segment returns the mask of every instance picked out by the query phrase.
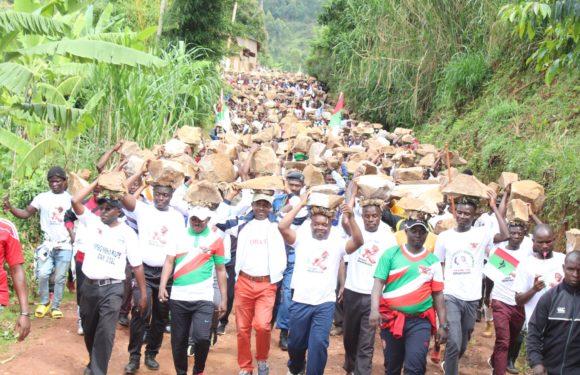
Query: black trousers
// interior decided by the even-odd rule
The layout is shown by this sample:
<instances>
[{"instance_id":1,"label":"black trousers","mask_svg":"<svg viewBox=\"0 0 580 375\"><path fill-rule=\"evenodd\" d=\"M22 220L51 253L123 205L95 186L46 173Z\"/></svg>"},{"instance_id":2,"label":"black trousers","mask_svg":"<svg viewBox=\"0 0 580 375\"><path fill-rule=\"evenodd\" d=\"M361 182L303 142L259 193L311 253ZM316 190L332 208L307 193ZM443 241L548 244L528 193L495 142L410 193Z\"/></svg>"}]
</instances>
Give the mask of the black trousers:
<instances>
[{"instance_id":1,"label":"black trousers","mask_svg":"<svg viewBox=\"0 0 580 375\"><path fill-rule=\"evenodd\" d=\"M82 262L75 261L76 283L76 291L77 303L80 307L81 295L81 290L83 283L86 278L85 274L82 271Z\"/></svg>"},{"instance_id":2,"label":"black trousers","mask_svg":"<svg viewBox=\"0 0 580 375\"><path fill-rule=\"evenodd\" d=\"M214 303L211 301L185 301L171 300L169 302L172 320L171 339L172 352L174 364L177 375L186 375L188 368L188 359L187 354L188 340L190 333L190 327L192 327L193 340L194 346L194 368L193 375L203 373L208 355L210 344L210 335L214 310Z\"/></svg>"},{"instance_id":3,"label":"black trousers","mask_svg":"<svg viewBox=\"0 0 580 375\"><path fill-rule=\"evenodd\" d=\"M220 320L220 324L227 325L229 321L228 319L231 312L233 308L234 297L235 277L235 264L236 260L234 256L226 266L227 280L227 294L228 298L226 311L224 315Z\"/></svg>"},{"instance_id":4,"label":"black trousers","mask_svg":"<svg viewBox=\"0 0 580 375\"><path fill-rule=\"evenodd\" d=\"M124 295L120 313L121 315L128 316L131 309L132 293L133 286L132 267L128 263L125 271L126 277L124 284Z\"/></svg>"},{"instance_id":5,"label":"black trousers","mask_svg":"<svg viewBox=\"0 0 580 375\"><path fill-rule=\"evenodd\" d=\"M103 375L107 374L108 366L113 347L118 317L123 295L123 284L119 283L102 286L91 284L85 281L82 285L80 308L85 345L89 354L89 362L88 366L91 370L93 375Z\"/></svg>"},{"instance_id":6,"label":"black trousers","mask_svg":"<svg viewBox=\"0 0 580 375\"><path fill-rule=\"evenodd\" d=\"M348 373L354 372L357 375L371 375L372 371L372 360L374 348L375 334L376 328L370 326L368 321L370 313L371 299L370 295L358 293L345 288L343 303L344 308L343 315L343 342L345 350L345 361L343 367Z\"/></svg>"},{"instance_id":7,"label":"black trousers","mask_svg":"<svg viewBox=\"0 0 580 375\"><path fill-rule=\"evenodd\" d=\"M168 319L169 308L169 304L159 302L159 284L162 267L150 267L143 264L145 274L148 311L139 313L135 311L139 304L141 293L137 285L133 289L133 305L130 326L130 339L128 349L131 359L140 360L144 334L148 324L149 327L145 351L145 355L156 357L162 344L163 336ZM168 286L168 293L170 293L170 287Z\"/></svg>"}]
</instances>

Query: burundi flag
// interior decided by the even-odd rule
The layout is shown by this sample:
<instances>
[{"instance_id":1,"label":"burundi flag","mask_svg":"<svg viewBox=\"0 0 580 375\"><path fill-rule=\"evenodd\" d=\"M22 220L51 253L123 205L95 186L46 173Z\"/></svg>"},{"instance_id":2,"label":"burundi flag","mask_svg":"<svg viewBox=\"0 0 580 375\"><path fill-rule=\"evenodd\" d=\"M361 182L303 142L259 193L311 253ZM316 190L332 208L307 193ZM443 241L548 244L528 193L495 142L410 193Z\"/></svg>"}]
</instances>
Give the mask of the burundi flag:
<instances>
[{"instance_id":1,"label":"burundi flag","mask_svg":"<svg viewBox=\"0 0 580 375\"><path fill-rule=\"evenodd\" d=\"M226 132L230 130L231 126L231 123L229 114L229 110L226 103L224 99L223 91L222 89L220 96L220 101L217 110L216 120L216 124L222 127Z\"/></svg>"},{"instance_id":2,"label":"burundi flag","mask_svg":"<svg viewBox=\"0 0 580 375\"><path fill-rule=\"evenodd\" d=\"M341 114L344 104L344 98L342 92L341 92L339 96L339 98L330 121L329 124L330 127L340 127L342 119Z\"/></svg>"},{"instance_id":3,"label":"burundi flag","mask_svg":"<svg viewBox=\"0 0 580 375\"><path fill-rule=\"evenodd\" d=\"M496 282L500 282L514 274L517 266L520 261L506 251L498 247L493 254L489 259L484 269L485 275L493 281Z\"/></svg>"}]
</instances>

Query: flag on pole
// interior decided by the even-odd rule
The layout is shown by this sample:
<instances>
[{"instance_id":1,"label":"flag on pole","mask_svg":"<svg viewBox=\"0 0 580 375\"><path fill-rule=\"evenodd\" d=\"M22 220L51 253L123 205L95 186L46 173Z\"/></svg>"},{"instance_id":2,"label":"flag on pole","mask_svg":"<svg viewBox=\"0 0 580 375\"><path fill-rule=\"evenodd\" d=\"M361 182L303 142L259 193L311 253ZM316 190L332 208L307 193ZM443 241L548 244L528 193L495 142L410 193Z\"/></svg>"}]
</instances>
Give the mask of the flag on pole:
<instances>
[{"instance_id":1,"label":"flag on pole","mask_svg":"<svg viewBox=\"0 0 580 375\"><path fill-rule=\"evenodd\" d=\"M484 269L484 274L494 282L500 282L508 277L514 273L519 262L520 261L506 251L498 247L494 252L490 258Z\"/></svg>"},{"instance_id":2,"label":"flag on pole","mask_svg":"<svg viewBox=\"0 0 580 375\"><path fill-rule=\"evenodd\" d=\"M340 127L342 119L341 115L344 104L344 99L342 91L339 96L339 98L334 110L330 121L329 124L330 127Z\"/></svg>"},{"instance_id":3,"label":"flag on pole","mask_svg":"<svg viewBox=\"0 0 580 375\"><path fill-rule=\"evenodd\" d=\"M222 127L226 132L230 130L231 126L231 122L229 114L229 110L227 104L224 100L223 90L221 90L220 95L220 101L217 109L218 111L216 118L216 124Z\"/></svg>"}]
</instances>

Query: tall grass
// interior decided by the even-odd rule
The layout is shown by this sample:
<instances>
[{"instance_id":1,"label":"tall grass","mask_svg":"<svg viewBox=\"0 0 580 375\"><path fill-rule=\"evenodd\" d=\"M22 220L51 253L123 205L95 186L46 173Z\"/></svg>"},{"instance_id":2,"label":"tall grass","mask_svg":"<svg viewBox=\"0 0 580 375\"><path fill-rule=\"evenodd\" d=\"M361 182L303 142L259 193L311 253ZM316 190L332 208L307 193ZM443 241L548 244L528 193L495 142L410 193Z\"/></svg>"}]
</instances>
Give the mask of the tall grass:
<instances>
[{"instance_id":1,"label":"tall grass","mask_svg":"<svg viewBox=\"0 0 580 375\"><path fill-rule=\"evenodd\" d=\"M324 9L321 19L328 29L313 47L313 58L309 60L310 71L329 83L335 92L343 91L347 101L362 117L395 125L414 125L425 120L432 107L443 67L459 52L485 50L490 26L497 13L502 0L405 0L395 1L373 0L364 1L348 0L334 0Z\"/></svg>"},{"instance_id":2,"label":"tall grass","mask_svg":"<svg viewBox=\"0 0 580 375\"><path fill-rule=\"evenodd\" d=\"M172 47L161 57L170 64L161 69L154 70L130 69L102 66L96 68L90 79L91 83L87 87L93 92L104 91L105 97L94 112L96 125L85 134L90 139L104 139L109 145L120 139L128 139L136 141L142 145L147 146L162 142L173 135L175 129L183 125L206 126L211 122L212 106L219 96L222 83L216 63L201 59L203 50L186 51L183 47Z\"/></svg>"}]
</instances>

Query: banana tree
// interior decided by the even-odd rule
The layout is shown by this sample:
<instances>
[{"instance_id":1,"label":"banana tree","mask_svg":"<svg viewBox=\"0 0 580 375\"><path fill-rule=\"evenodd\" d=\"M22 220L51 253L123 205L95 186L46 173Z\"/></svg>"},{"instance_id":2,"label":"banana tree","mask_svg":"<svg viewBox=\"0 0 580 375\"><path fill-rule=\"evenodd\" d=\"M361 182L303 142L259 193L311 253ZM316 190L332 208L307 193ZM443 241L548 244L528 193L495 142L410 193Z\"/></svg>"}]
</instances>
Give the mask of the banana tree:
<instances>
[{"instance_id":1,"label":"banana tree","mask_svg":"<svg viewBox=\"0 0 580 375\"><path fill-rule=\"evenodd\" d=\"M155 69L167 64L161 59L143 51L145 40L154 34L155 28L138 33L121 29L120 18L112 16L112 6L107 6L96 21L91 5L81 10L79 2L56 0L40 4L24 0L17 0L12 10L0 11L0 53L4 56L0 66L0 126L3 146L14 152L16 160L13 176L19 179L38 166L43 156L56 151L68 154L72 148L74 140L93 124L93 111L106 94L103 90L92 93L90 97L82 90L86 77L98 65L122 66Z\"/></svg>"}]
</instances>

